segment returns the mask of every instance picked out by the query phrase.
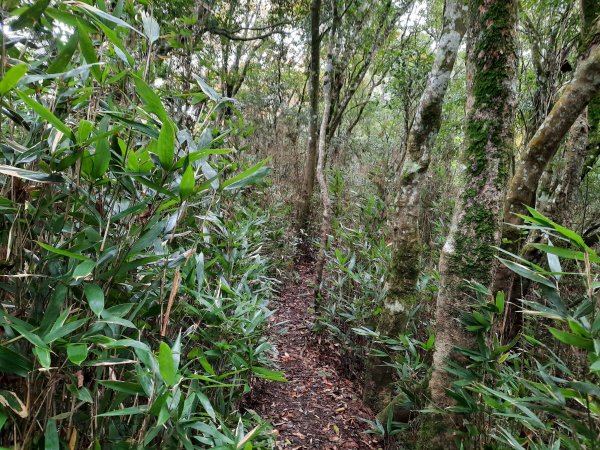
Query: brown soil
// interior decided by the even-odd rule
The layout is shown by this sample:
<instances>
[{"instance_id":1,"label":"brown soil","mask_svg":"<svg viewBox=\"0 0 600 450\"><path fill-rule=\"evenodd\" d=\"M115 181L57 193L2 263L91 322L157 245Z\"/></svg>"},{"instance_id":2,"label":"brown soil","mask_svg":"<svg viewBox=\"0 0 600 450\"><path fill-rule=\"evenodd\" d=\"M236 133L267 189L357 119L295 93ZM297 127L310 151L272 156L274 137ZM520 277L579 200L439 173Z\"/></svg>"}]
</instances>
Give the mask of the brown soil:
<instances>
[{"instance_id":1,"label":"brown soil","mask_svg":"<svg viewBox=\"0 0 600 450\"><path fill-rule=\"evenodd\" d=\"M373 413L362 403L360 386L344 376L334 345L323 342L311 332L312 316L310 312L313 301L313 290L308 286L313 278L310 264L305 263L296 268L300 275L300 281L286 285L275 305L276 311L271 317L267 335L278 351L274 361L284 373L288 382L282 383L261 380L256 382L251 405L262 417L270 420L277 435L276 449L313 449L317 450L336 449L377 449L382 447L373 435L364 433L370 428L366 420L373 420Z\"/></svg>"}]
</instances>

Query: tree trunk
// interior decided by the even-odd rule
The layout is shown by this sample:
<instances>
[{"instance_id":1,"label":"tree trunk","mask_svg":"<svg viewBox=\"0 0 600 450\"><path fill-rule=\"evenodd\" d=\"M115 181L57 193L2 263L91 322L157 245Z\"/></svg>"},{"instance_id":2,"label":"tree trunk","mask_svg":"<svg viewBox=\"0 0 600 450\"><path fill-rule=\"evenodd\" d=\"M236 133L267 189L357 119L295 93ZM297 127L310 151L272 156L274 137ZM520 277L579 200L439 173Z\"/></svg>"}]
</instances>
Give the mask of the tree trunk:
<instances>
[{"instance_id":1,"label":"tree trunk","mask_svg":"<svg viewBox=\"0 0 600 450\"><path fill-rule=\"evenodd\" d=\"M319 82L320 66L320 36L319 32L320 18L321 0L313 0L311 6L311 26L309 92L309 130L308 153L304 170L303 182L298 205L297 220L298 230L306 229L310 217L311 201L314 188L317 155L318 135Z\"/></svg>"},{"instance_id":2,"label":"tree trunk","mask_svg":"<svg viewBox=\"0 0 600 450\"><path fill-rule=\"evenodd\" d=\"M331 115L332 99L332 78L337 49L336 43L338 22L339 20L337 9L337 0L331 0L332 8L332 24L330 32L330 40L328 49L327 60L324 76L323 92L324 102L323 114L320 128L318 146L318 157L316 171L316 176L319 184L321 200L323 209L321 223L321 229L320 248L319 253L315 267L315 281L316 297L319 295L326 257L326 249L328 238L331 233L331 201L329 195L325 169L325 162L327 146L327 126Z\"/></svg>"},{"instance_id":3,"label":"tree trunk","mask_svg":"<svg viewBox=\"0 0 600 450\"><path fill-rule=\"evenodd\" d=\"M586 155L588 150L588 132L587 113L584 111L570 128L567 140L565 144L564 154L562 165L556 176L556 184L553 185L552 194L548 199L544 206L540 208L540 212L563 226L570 227L573 225L572 217L569 206L570 201L576 193L581 183L581 173Z\"/></svg>"},{"instance_id":4,"label":"tree trunk","mask_svg":"<svg viewBox=\"0 0 600 450\"><path fill-rule=\"evenodd\" d=\"M581 178L583 179L595 164L600 156L600 95L596 95L588 105L588 120L589 134L587 158L582 171ZM584 37L582 44L583 46L592 44L599 39L596 21L600 16L600 3L596 0L581 0L582 24L582 30Z\"/></svg>"},{"instance_id":5,"label":"tree trunk","mask_svg":"<svg viewBox=\"0 0 600 450\"><path fill-rule=\"evenodd\" d=\"M405 327L406 313L418 300L417 285L420 267L419 262L422 247L419 230L419 220L421 207L420 194L428 170L432 149L441 124L442 105L448 86L461 42L465 32L466 0L447 0L445 5L443 27L437 47L435 60L427 84L421 98L409 136L404 167L399 182L394 224L393 257L388 277L389 288L377 326L377 331L383 335L394 337ZM367 362L364 393L364 400L372 408L377 411L384 409L393 398L392 384L394 369L388 365L389 359L370 356Z\"/></svg>"},{"instance_id":6,"label":"tree trunk","mask_svg":"<svg viewBox=\"0 0 600 450\"><path fill-rule=\"evenodd\" d=\"M455 403L445 392L452 386L452 379L447 370L449 358L466 364L465 358L456 351L457 347L473 347L473 337L459 323L460 314L469 310L472 294L464 280L471 280L486 285L491 281L491 269L495 254L493 247L500 242L500 217L514 139L515 87L516 67L515 40L518 0L469 0L469 31L467 65L467 111L465 133L465 145L461 157L464 168L464 185L456 201L449 234L441 254L439 266L441 285L437 301L436 320L436 345L433 360L433 371L430 383L432 403L438 407L447 408ZM444 415L429 425L433 430L436 443L432 448L453 448L452 437L460 425L452 415Z\"/></svg>"},{"instance_id":7,"label":"tree trunk","mask_svg":"<svg viewBox=\"0 0 600 450\"><path fill-rule=\"evenodd\" d=\"M552 160L566 134L591 100L595 98L600 91L600 46L594 44L587 58L579 64L572 81L565 89L529 144L517 167L516 171L510 183L504 207L504 224L502 230L502 248L517 255L523 242L520 229L516 227L524 222L517 214L527 214L526 206L535 206L538 186L547 164ZM501 290L507 293L506 323L508 328L502 331L505 340L509 340L521 331L522 319L511 297L514 289L514 275L506 266L498 264L496 268L492 288L493 294Z\"/></svg>"}]
</instances>

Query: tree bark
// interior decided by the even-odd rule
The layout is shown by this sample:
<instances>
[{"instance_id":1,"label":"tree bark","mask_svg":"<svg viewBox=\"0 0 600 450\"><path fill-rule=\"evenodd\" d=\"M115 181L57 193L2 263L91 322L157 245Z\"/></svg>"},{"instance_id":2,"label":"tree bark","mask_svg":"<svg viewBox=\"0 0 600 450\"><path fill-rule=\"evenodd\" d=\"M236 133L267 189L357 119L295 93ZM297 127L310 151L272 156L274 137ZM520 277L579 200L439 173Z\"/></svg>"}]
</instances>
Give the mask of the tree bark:
<instances>
[{"instance_id":1,"label":"tree bark","mask_svg":"<svg viewBox=\"0 0 600 450\"><path fill-rule=\"evenodd\" d=\"M588 130L587 113L584 111L570 128L564 148L564 155L561 166L558 170L556 177L556 182L553 186L551 193L544 205L540 208L540 212L563 226L570 227L573 225L573 217L570 213L569 205L570 201L576 193L580 186L581 182L581 174L588 148Z\"/></svg>"},{"instance_id":2,"label":"tree bark","mask_svg":"<svg viewBox=\"0 0 600 450\"><path fill-rule=\"evenodd\" d=\"M405 163L399 182L395 216L393 227L393 257L388 276L388 291L377 326L377 331L383 335L393 336L403 330L406 320L406 313L418 300L417 284L420 267L421 243L419 228L421 205L420 193L427 174L433 146L441 125L442 106L462 39L466 29L464 21L467 9L465 0L446 0L442 32L437 45L435 60L419 104L408 141ZM367 362L364 393L364 401L377 412L387 407L393 397L393 379L394 369L388 365L390 359L370 356Z\"/></svg>"},{"instance_id":3,"label":"tree bark","mask_svg":"<svg viewBox=\"0 0 600 450\"><path fill-rule=\"evenodd\" d=\"M312 194L314 190L315 175L317 156L318 136L319 132L318 127L320 57L320 47L321 43L319 31L320 19L321 0L313 0L311 6L311 24L309 94L309 130L308 153L306 163L304 170L303 181L298 205L297 222L298 230L306 229L310 215Z\"/></svg>"},{"instance_id":4,"label":"tree bark","mask_svg":"<svg viewBox=\"0 0 600 450\"><path fill-rule=\"evenodd\" d=\"M337 0L331 0L332 8L332 24L330 32L330 38L324 77L323 91L324 105L323 114L319 133L317 166L316 169L316 176L319 184L321 200L323 209L321 221L321 227L320 248L315 267L315 303L318 303L317 298L320 293L320 286L322 281L324 268L326 257L326 249L328 238L331 233L331 201L329 196L328 187L325 170L325 160L327 148L327 126L330 118L332 105L332 86L335 60L337 55L337 47L336 43L338 23L339 19L337 7Z\"/></svg>"},{"instance_id":5,"label":"tree bark","mask_svg":"<svg viewBox=\"0 0 600 450\"><path fill-rule=\"evenodd\" d=\"M582 180L586 176L596 163L600 155L600 95L598 95L588 104L588 119L589 135L587 157L581 175ZM598 35L598 25L597 21L600 16L600 3L596 0L581 0L582 25L582 32L584 37L582 45L592 45L600 39Z\"/></svg>"},{"instance_id":6,"label":"tree bark","mask_svg":"<svg viewBox=\"0 0 600 450\"><path fill-rule=\"evenodd\" d=\"M430 384L432 402L439 408L453 407L455 401L445 392L452 387L452 378L447 371L449 358L465 364L466 360L456 351L457 347L470 347L474 345L473 336L464 329L459 322L460 315L469 310L472 295L465 281L470 280L486 285L491 281L491 269L495 254L493 247L500 242L500 219L514 136L516 64L515 41L518 0L469 0L469 31L467 63L467 110L464 147L460 158L464 167L464 184L456 201L449 234L441 254L439 265L441 283L436 312L436 345L433 360L433 371ZM435 435L435 444L431 448L454 448L452 437L461 424L451 415L443 415L428 425L433 434L427 433L429 441Z\"/></svg>"},{"instance_id":7,"label":"tree bark","mask_svg":"<svg viewBox=\"0 0 600 450\"><path fill-rule=\"evenodd\" d=\"M504 224L502 230L502 248L514 254L518 254L523 242L520 229L516 227L524 222L517 214L527 214L526 206L535 207L538 185L546 167L556 153L562 140L584 109L600 92L600 46L594 44L587 58L579 64L572 81L565 89L529 144L518 165L515 173L510 183L504 207ZM506 267L497 263L491 292L495 293L501 290L507 293L506 323L508 328L502 331L505 340L509 340L521 331L522 318L513 302L511 291L514 290L514 274Z\"/></svg>"}]
</instances>

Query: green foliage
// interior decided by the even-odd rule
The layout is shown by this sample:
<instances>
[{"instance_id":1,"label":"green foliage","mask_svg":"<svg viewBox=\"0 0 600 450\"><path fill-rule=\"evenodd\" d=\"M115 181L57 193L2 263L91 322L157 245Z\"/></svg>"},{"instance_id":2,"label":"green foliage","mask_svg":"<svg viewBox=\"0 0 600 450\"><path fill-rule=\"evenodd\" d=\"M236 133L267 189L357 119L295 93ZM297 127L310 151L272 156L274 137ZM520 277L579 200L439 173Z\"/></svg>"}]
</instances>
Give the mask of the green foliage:
<instances>
[{"instance_id":1,"label":"green foliage","mask_svg":"<svg viewBox=\"0 0 600 450\"><path fill-rule=\"evenodd\" d=\"M6 62L8 69L0 83L3 106L10 113L1 121L3 142L0 158L0 261L3 271L0 281L0 381L0 445L27 448L269 448L272 441L262 420L251 412L239 414L239 404L254 377L282 381L282 375L265 367L270 346L261 336L269 312L265 305L272 292L271 263L262 255L261 246L269 240L264 214L242 206L240 193L267 175L266 161L245 169L229 140L243 128L242 121L224 120L233 108L220 97L206 97L207 84L172 83L160 90L155 73L171 69L158 59L151 69L152 46L160 37L159 23L128 1L109 13L104 4L38 2L17 9L8 25L15 37L31 37L45 49L10 45Z\"/></svg>"},{"instance_id":2,"label":"green foliage","mask_svg":"<svg viewBox=\"0 0 600 450\"><path fill-rule=\"evenodd\" d=\"M493 333L495 323L503 318L505 296L500 292L493 300L484 285L474 285L475 301L472 312L464 312L461 320L466 329L476 334L477 347L457 349L464 360L452 363L449 372L456 380L449 394L456 402L449 412L464 414L467 432L464 437L464 446L473 447L553 449L557 448L584 449L597 447L600 428L600 345L600 314L598 310L596 291L597 255L578 234L555 223L531 208L530 216L524 217L530 228L540 229L562 245L536 245L546 255L549 270L515 257L516 261L500 260L519 275L537 283L539 294L537 298L520 300L525 314L536 320L523 333L508 344L501 344ZM563 265L572 268L568 273L562 270ZM568 300L563 297L569 291Z\"/></svg>"}]
</instances>

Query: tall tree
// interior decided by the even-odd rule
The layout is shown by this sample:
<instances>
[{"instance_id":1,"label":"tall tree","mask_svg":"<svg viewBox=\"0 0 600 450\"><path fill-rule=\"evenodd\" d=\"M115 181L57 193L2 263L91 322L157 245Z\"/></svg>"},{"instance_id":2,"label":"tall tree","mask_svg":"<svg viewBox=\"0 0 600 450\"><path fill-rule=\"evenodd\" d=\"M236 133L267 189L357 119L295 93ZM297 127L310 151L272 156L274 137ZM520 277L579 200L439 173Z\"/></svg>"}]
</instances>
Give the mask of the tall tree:
<instances>
[{"instance_id":1,"label":"tall tree","mask_svg":"<svg viewBox=\"0 0 600 450\"><path fill-rule=\"evenodd\" d=\"M589 56L579 64L572 80L562 93L552 109L528 145L510 182L504 208L504 224L502 230L503 249L517 255L523 241L520 231L517 226L523 224L523 219L518 215L526 213L526 206L535 206L537 189L547 165L555 155L564 137L588 104L600 93L600 48L595 39L590 39ZM508 300L514 300L515 294L513 273L505 266L497 265L491 292L503 291L509 294ZM504 321L508 327L502 332L506 340L510 339L521 330L522 318L513 302L509 302L509 306L506 310L507 319Z\"/></svg>"},{"instance_id":2,"label":"tall tree","mask_svg":"<svg viewBox=\"0 0 600 450\"><path fill-rule=\"evenodd\" d=\"M323 274L326 256L326 246L331 230L331 201L328 188L325 170L325 158L328 145L327 136L327 131L332 109L332 97L333 91L332 86L338 49L337 44L337 35L339 24L339 16L337 4L337 0L331 0L332 14L332 24L331 24L326 66L325 68L323 89L324 109L319 133L318 150L318 157L316 170L316 174L321 194L322 209L320 249L316 264L315 270L316 278L315 283L317 295L319 292Z\"/></svg>"},{"instance_id":3,"label":"tall tree","mask_svg":"<svg viewBox=\"0 0 600 450\"><path fill-rule=\"evenodd\" d=\"M451 386L452 380L447 371L450 359L462 360L457 348L473 346L472 336L457 323L462 313L470 308L471 296L465 280L472 280L486 285L491 281L491 269L494 259L493 246L499 243L501 210L509 168L509 161L514 139L515 84L516 66L515 41L518 0L469 0L469 31L467 43L467 110L465 130L465 143L460 159L464 167L464 183L456 201L450 231L440 257L439 267L441 282L436 311L436 341L430 385L432 402L443 409L454 403L445 390ZM459 425L444 423L435 433L439 448L450 448L452 444L449 438ZM444 416L443 421L453 416Z\"/></svg>"},{"instance_id":4,"label":"tall tree","mask_svg":"<svg viewBox=\"0 0 600 450\"><path fill-rule=\"evenodd\" d=\"M409 135L405 162L397 189L398 193L393 229L393 258L388 277L389 290L377 326L377 331L384 335L394 336L404 328L406 320L406 312L418 300L417 285L422 244L420 239L419 220L421 209L421 192L427 173L435 140L440 128L443 102L448 86L461 42L465 32L466 0L446 0L445 5L442 31L438 41L435 59L426 87L421 97L414 122ZM392 385L394 369L386 363L390 361L372 355L368 360L365 380L364 401L379 412L392 401Z\"/></svg>"},{"instance_id":5,"label":"tall tree","mask_svg":"<svg viewBox=\"0 0 600 450\"><path fill-rule=\"evenodd\" d=\"M308 152L304 169L303 182L298 205L297 222L299 229L305 228L309 219L310 213L311 200L314 188L318 141L318 125L320 62L320 54L321 38L319 30L320 18L321 0L313 0L311 4L310 60L309 85L309 109Z\"/></svg>"}]
</instances>

